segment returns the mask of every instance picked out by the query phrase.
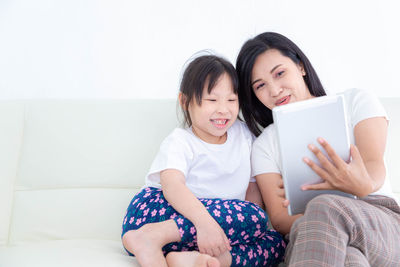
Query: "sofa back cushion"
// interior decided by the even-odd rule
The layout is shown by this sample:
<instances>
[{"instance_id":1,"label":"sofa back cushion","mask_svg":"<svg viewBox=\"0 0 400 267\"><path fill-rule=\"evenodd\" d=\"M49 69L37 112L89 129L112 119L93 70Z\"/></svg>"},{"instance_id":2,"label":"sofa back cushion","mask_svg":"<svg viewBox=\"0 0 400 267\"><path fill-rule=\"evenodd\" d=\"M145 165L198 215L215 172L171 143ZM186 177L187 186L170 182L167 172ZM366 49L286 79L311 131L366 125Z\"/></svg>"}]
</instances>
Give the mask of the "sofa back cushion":
<instances>
[{"instance_id":1,"label":"sofa back cushion","mask_svg":"<svg viewBox=\"0 0 400 267\"><path fill-rule=\"evenodd\" d=\"M25 124L19 165L15 185L14 208L10 229L10 244L16 243L54 239L119 239L122 220L129 201L143 184L145 175L164 137L177 125L176 100L137 100L115 101L110 100L76 101L52 101L27 102L25 109Z\"/></svg>"},{"instance_id":2,"label":"sofa back cushion","mask_svg":"<svg viewBox=\"0 0 400 267\"><path fill-rule=\"evenodd\" d=\"M391 182L392 187L398 198L400 201L400 163L399 165L400 154L400 98L380 98L381 102L384 106L388 114L389 119L388 136L385 154L387 174Z\"/></svg>"},{"instance_id":3,"label":"sofa back cushion","mask_svg":"<svg viewBox=\"0 0 400 267\"><path fill-rule=\"evenodd\" d=\"M0 105L0 246L8 243L10 222L12 212L14 188L15 179L17 171L18 162L22 139L24 116L24 107L22 103L14 102L1 102Z\"/></svg>"}]
</instances>

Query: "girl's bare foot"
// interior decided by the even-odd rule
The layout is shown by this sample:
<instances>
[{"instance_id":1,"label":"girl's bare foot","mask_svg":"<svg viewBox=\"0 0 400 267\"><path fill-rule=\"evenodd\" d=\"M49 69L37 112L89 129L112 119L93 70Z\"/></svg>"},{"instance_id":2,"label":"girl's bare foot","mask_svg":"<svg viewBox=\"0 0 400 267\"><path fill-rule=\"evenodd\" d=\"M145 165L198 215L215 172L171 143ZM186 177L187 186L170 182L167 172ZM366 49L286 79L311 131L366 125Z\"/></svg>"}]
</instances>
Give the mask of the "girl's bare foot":
<instances>
[{"instance_id":1,"label":"girl's bare foot","mask_svg":"<svg viewBox=\"0 0 400 267\"><path fill-rule=\"evenodd\" d=\"M206 254L202 254L196 251L185 251L183 252L171 252L166 256L166 260L168 264L169 267L220 267L220 263L217 258L212 257Z\"/></svg>"},{"instance_id":2,"label":"girl's bare foot","mask_svg":"<svg viewBox=\"0 0 400 267\"><path fill-rule=\"evenodd\" d=\"M175 222L171 220L172 221L166 221L159 223L154 223L146 224L137 230L132 230L125 233L122 239L125 248L132 253L133 253L141 266L150 267L168 267L167 263L162 251L163 246L168 243L180 241L180 236Z\"/></svg>"}]
</instances>

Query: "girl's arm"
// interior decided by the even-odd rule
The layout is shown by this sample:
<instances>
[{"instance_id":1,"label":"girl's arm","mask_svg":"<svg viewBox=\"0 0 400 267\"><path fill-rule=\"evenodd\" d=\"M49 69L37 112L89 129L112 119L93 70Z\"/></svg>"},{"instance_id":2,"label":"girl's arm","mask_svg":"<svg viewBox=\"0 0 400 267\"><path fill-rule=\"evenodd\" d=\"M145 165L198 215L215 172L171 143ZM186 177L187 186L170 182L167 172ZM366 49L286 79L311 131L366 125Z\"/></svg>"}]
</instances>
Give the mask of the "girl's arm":
<instances>
[{"instance_id":1,"label":"girl's arm","mask_svg":"<svg viewBox=\"0 0 400 267\"><path fill-rule=\"evenodd\" d=\"M320 190L331 189L335 189L350 193L360 197L364 197L376 191L383 185L386 174L383 157L386 144L387 128L387 122L385 118L381 117L376 117L363 120L355 126L354 131L356 146L352 145L350 150L352 161L349 163L344 162L327 142L323 140L318 140L327 153L331 161L315 146L310 147L320 162L321 167L310 160L305 160L308 165L325 181L319 184L304 186L303 190L310 190L315 189Z\"/></svg>"},{"instance_id":2,"label":"girl's arm","mask_svg":"<svg viewBox=\"0 0 400 267\"><path fill-rule=\"evenodd\" d=\"M290 232L290 229L294 221L302 215L289 216L288 213L287 208L282 205L283 201L285 200L284 195L283 184L281 175L277 173L268 173L262 174L256 176L257 183L261 192L262 198L264 203L272 225L274 229L284 235Z\"/></svg>"},{"instance_id":3,"label":"girl's arm","mask_svg":"<svg viewBox=\"0 0 400 267\"><path fill-rule=\"evenodd\" d=\"M183 215L193 223L197 231L197 239L200 252L208 254L212 256L218 256L222 253L231 248L228 240L224 232L220 226L208 212L205 207L194 195L187 187L185 184L185 178L182 172L174 169L168 169L161 172L161 185L164 196L176 211Z\"/></svg>"},{"instance_id":4,"label":"girl's arm","mask_svg":"<svg viewBox=\"0 0 400 267\"><path fill-rule=\"evenodd\" d=\"M262 197L258 186L256 182L249 182L248 188L247 188L245 200L249 201L257 205L263 209L265 209Z\"/></svg>"}]
</instances>

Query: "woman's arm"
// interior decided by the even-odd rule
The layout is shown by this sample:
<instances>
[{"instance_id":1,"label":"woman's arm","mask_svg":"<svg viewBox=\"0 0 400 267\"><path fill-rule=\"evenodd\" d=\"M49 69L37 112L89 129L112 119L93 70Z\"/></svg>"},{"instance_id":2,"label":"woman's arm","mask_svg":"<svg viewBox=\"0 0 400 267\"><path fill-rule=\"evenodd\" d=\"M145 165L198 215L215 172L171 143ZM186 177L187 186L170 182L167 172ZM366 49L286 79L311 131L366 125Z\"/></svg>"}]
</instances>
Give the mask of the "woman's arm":
<instances>
[{"instance_id":1,"label":"woman's arm","mask_svg":"<svg viewBox=\"0 0 400 267\"><path fill-rule=\"evenodd\" d=\"M353 194L359 197L364 197L376 191L383 185L386 174L383 157L386 144L387 128L387 122L385 118L381 117L376 117L363 120L356 125L354 129L354 133L356 146L352 146L350 151L352 159L350 163L344 162L327 142L323 140L319 140L321 145L327 153L331 161L315 146L310 147L320 162L322 167L320 167L309 159L305 159L306 163L325 181L319 184L304 186L303 190L310 190L315 189L319 190L332 189L336 189Z\"/></svg>"},{"instance_id":2,"label":"woman's arm","mask_svg":"<svg viewBox=\"0 0 400 267\"><path fill-rule=\"evenodd\" d=\"M192 222L196 226L198 244L200 252L208 254L212 256L217 256L225 251L230 249L230 244L224 232L217 222L213 219L204 206L185 185L185 178L182 172L174 169L168 169L161 172L161 184L163 193L165 198L173 208Z\"/></svg>"},{"instance_id":3,"label":"woman's arm","mask_svg":"<svg viewBox=\"0 0 400 267\"><path fill-rule=\"evenodd\" d=\"M283 184L281 175L276 173L267 173L256 176L257 183L260 190L265 207L273 227L277 231L284 235L290 232L290 229L294 221L303 215L289 216L287 209L282 204L285 199L284 196Z\"/></svg>"},{"instance_id":4,"label":"woman's arm","mask_svg":"<svg viewBox=\"0 0 400 267\"><path fill-rule=\"evenodd\" d=\"M249 182L249 185L247 189L246 194L245 200L246 200L258 205L260 207L265 210L265 209L261 193L258 186L256 182Z\"/></svg>"}]
</instances>

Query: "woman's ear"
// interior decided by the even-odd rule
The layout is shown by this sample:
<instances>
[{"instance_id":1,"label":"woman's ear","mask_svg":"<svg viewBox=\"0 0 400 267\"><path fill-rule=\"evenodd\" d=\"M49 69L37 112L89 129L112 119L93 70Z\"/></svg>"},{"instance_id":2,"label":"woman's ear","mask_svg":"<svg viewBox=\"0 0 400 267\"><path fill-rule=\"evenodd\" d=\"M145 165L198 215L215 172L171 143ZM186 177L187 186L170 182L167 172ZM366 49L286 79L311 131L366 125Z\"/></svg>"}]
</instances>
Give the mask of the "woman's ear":
<instances>
[{"instance_id":1,"label":"woman's ear","mask_svg":"<svg viewBox=\"0 0 400 267\"><path fill-rule=\"evenodd\" d=\"M305 77L306 73L304 66L302 62L299 63L299 68L302 74L303 77L304 75Z\"/></svg>"}]
</instances>

